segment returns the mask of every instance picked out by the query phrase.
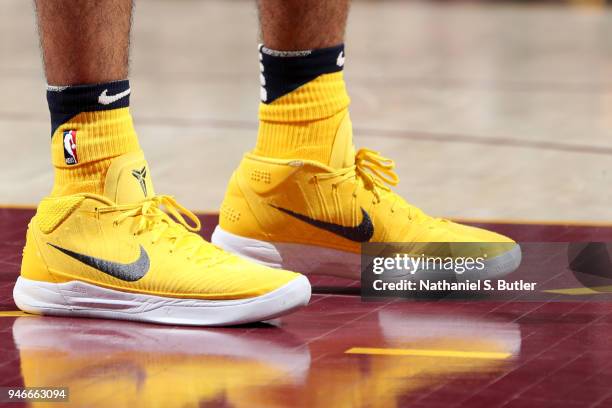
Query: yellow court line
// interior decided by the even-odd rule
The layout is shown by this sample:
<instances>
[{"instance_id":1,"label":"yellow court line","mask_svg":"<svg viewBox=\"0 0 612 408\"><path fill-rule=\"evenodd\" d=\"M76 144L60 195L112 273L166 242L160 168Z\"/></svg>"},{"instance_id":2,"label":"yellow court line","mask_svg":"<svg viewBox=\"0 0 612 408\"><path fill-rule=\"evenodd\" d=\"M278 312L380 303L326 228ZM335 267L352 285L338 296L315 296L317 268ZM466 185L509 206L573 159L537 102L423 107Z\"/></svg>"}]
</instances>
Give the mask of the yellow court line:
<instances>
[{"instance_id":1,"label":"yellow court line","mask_svg":"<svg viewBox=\"0 0 612 408\"><path fill-rule=\"evenodd\" d=\"M608 221L588 221L566 220L536 220L516 218L517 219L481 219L465 217L450 217L453 221L461 223L483 223L506 224L517 224L549 226L561 226L584 227L612 227L612 222Z\"/></svg>"},{"instance_id":2,"label":"yellow court line","mask_svg":"<svg viewBox=\"0 0 612 408\"><path fill-rule=\"evenodd\" d=\"M558 289L543 290L542 292L557 294L572 295L584 295L597 294L612 293L612 286L597 286L592 288L586 287Z\"/></svg>"},{"instance_id":3,"label":"yellow court line","mask_svg":"<svg viewBox=\"0 0 612 408\"><path fill-rule=\"evenodd\" d=\"M464 351L454 350L420 349L404 349L382 348L354 347L345 351L346 354L388 355L401 356L446 357L456 358L477 359L506 359L512 356L510 353L496 352Z\"/></svg>"},{"instance_id":4,"label":"yellow court line","mask_svg":"<svg viewBox=\"0 0 612 408\"><path fill-rule=\"evenodd\" d=\"M0 204L0 209L21 209L34 210L36 209L36 205L26 204L14 204L6 203L4 204Z\"/></svg>"},{"instance_id":5,"label":"yellow court line","mask_svg":"<svg viewBox=\"0 0 612 408\"><path fill-rule=\"evenodd\" d=\"M20 311L0 311L0 317L12 317L31 316L36 316L34 315L30 314Z\"/></svg>"}]
</instances>

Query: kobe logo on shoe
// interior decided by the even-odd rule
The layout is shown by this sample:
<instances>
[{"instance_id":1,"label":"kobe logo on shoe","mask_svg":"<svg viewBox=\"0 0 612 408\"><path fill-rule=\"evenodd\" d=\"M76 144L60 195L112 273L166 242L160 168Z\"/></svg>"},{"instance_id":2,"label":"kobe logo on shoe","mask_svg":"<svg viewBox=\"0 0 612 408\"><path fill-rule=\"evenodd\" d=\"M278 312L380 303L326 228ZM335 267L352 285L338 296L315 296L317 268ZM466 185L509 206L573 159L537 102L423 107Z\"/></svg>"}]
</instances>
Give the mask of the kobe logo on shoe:
<instances>
[{"instance_id":1,"label":"kobe logo on shoe","mask_svg":"<svg viewBox=\"0 0 612 408\"><path fill-rule=\"evenodd\" d=\"M138 259L131 263L120 263L82 254L68 250L52 244L48 243L52 247L90 267L98 270L106 274L121 280L131 282L137 281L146 275L149 269L150 263L149 256L144 248L140 245L140 254Z\"/></svg>"},{"instance_id":2,"label":"kobe logo on shoe","mask_svg":"<svg viewBox=\"0 0 612 408\"><path fill-rule=\"evenodd\" d=\"M327 231L340 236L346 239L356 242L368 242L372 237L374 233L374 227L368 213L361 207L362 216L362 220L360 224L356 226L345 226L315 219L309 217L286 209L269 204L270 206L288 215L313 226Z\"/></svg>"},{"instance_id":3,"label":"kobe logo on shoe","mask_svg":"<svg viewBox=\"0 0 612 408\"><path fill-rule=\"evenodd\" d=\"M136 178L140 185L141 189L142 189L145 196L146 198L147 196L147 191L146 182L145 180L147 172L146 171L146 167L144 167L140 170L132 170L132 175Z\"/></svg>"}]
</instances>

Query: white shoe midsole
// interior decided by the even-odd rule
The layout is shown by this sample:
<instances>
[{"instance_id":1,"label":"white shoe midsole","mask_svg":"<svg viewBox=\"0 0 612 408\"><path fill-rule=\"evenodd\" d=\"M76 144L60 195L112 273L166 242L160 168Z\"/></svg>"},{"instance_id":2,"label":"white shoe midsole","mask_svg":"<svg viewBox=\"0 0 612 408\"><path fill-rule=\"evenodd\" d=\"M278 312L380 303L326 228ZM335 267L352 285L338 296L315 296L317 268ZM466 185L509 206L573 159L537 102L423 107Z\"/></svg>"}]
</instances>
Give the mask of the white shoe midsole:
<instances>
[{"instance_id":1,"label":"white shoe midsole","mask_svg":"<svg viewBox=\"0 0 612 408\"><path fill-rule=\"evenodd\" d=\"M113 290L79 281L72 281L64 283L54 283L30 280L22 277L18 278L13 294L16 305L22 310L30 313L69 316L96 317L115 319L144 321L168 324L195 325L231 325L270 319L289 312L307 304L310 298L310 285L306 277L299 276L278 289L256 297L233 300L211 300L172 298Z\"/></svg>"},{"instance_id":2,"label":"white shoe midsole","mask_svg":"<svg viewBox=\"0 0 612 408\"><path fill-rule=\"evenodd\" d=\"M280 243L264 241L243 237L230 233L217 226L213 233L211 241L215 244L228 251L253 261L272 267L281 268L301 273L306 275L315 274L331 275L344 278L355 279L361 279L361 254L309 245L290 243ZM460 279L497 279L510 273L517 269L521 261L521 249L517 243L511 250L483 262L485 266L478 276L469 276L465 273Z\"/></svg>"},{"instance_id":3,"label":"white shoe midsole","mask_svg":"<svg viewBox=\"0 0 612 408\"><path fill-rule=\"evenodd\" d=\"M314 246L290 243L279 243L263 241L239 236L228 232L217 226L212 235L211 242L230 252L234 253L250 260L272 267L285 269L306 274L317 274L330 275L352 279L360 279L361 254Z\"/></svg>"}]
</instances>

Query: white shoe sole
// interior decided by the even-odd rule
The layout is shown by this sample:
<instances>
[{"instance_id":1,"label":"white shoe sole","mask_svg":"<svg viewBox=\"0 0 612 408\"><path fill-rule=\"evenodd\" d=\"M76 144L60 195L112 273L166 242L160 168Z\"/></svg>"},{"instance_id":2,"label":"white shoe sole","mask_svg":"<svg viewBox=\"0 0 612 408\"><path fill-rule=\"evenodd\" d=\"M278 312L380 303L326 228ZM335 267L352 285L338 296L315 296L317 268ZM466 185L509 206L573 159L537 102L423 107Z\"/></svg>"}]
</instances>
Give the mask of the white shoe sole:
<instances>
[{"instance_id":1,"label":"white shoe sole","mask_svg":"<svg viewBox=\"0 0 612 408\"><path fill-rule=\"evenodd\" d=\"M311 295L311 289L308 279L302 275L270 293L251 298L235 300L208 300L171 298L113 290L78 281L62 283L53 283L30 280L19 276L13 291L14 302L22 310L29 313L46 315L88 317L149 322L165 324L201 326L226 326L267 320L286 314L307 304Z\"/></svg>"},{"instance_id":2,"label":"white shoe sole","mask_svg":"<svg viewBox=\"0 0 612 408\"><path fill-rule=\"evenodd\" d=\"M361 258L360 254L315 246L289 243L277 243L258 240L239 236L228 232L217 226L212 235L211 242L225 250L270 267L286 269L308 275L315 274L328 275L351 279L361 279ZM514 271L519 267L521 260L521 249L517 243L512 249L496 257L484 261L485 268L476 276L461 275L461 279L498 279Z\"/></svg>"}]
</instances>

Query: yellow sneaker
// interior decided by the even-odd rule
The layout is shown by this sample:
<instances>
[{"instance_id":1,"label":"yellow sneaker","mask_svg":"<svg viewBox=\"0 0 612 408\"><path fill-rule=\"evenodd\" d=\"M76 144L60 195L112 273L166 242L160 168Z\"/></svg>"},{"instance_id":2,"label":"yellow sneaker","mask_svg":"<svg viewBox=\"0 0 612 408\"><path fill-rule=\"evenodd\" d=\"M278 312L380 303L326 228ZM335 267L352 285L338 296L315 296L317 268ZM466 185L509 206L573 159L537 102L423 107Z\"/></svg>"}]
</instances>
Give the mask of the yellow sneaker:
<instances>
[{"instance_id":1,"label":"yellow sneaker","mask_svg":"<svg viewBox=\"0 0 612 408\"><path fill-rule=\"evenodd\" d=\"M14 289L14 301L20 309L30 313L135 320L171 324L198 325L226 325L265 320L291 311L306 304L310 297L310 285L305 277L292 272L264 267L229 254L202 239L196 232L200 227L199 219L168 196L156 196L142 152L125 154L113 160L106 176L104 195L80 194L44 198L29 225L21 272Z\"/></svg>"},{"instance_id":2,"label":"yellow sneaker","mask_svg":"<svg viewBox=\"0 0 612 408\"><path fill-rule=\"evenodd\" d=\"M449 247L429 243L488 243L481 248L477 245L469 246L486 253L485 267L479 276L493 278L507 274L518 267L521 257L520 247L510 238L488 231L454 223L444 219L430 217L392 191L390 187L397 184L399 179L393 171L394 162L369 149L362 149L355 153L351 145L350 149L334 151L329 164L308 160L284 160L246 154L230 181L220 212L220 222L213 235L212 242L225 249L269 266L284 268L307 274L324 274L356 279L360 277L360 244L365 243L402 243L413 244L414 254L430 256L451 256L440 249Z\"/></svg>"}]
</instances>

